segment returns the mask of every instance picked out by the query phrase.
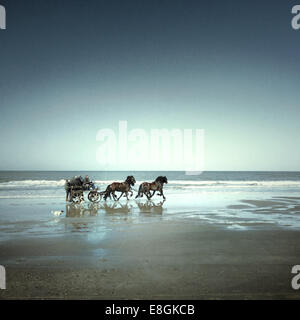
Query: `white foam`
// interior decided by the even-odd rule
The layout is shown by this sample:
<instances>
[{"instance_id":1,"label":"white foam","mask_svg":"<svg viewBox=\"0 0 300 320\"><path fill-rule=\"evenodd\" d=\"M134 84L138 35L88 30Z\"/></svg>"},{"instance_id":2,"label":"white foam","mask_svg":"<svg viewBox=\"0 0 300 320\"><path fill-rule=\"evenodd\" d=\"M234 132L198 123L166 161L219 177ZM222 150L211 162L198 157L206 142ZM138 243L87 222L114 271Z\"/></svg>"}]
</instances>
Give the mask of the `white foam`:
<instances>
[{"instance_id":1,"label":"white foam","mask_svg":"<svg viewBox=\"0 0 300 320\"><path fill-rule=\"evenodd\" d=\"M37 195L39 194L33 195L29 195L23 194L25 195L18 195L12 194L10 195L0 195L0 199L34 199L39 198L37 199L55 198L60 198L62 197L58 195L52 196L54 195Z\"/></svg>"},{"instance_id":2,"label":"white foam","mask_svg":"<svg viewBox=\"0 0 300 320\"><path fill-rule=\"evenodd\" d=\"M42 186L55 187L64 186L65 182L64 178L60 180L29 180L13 181L0 183L0 188L14 188L19 187Z\"/></svg>"},{"instance_id":3,"label":"white foam","mask_svg":"<svg viewBox=\"0 0 300 320\"><path fill-rule=\"evenodd\" d=\"M204 181L182 180L172 180L168 182L170 183L169 184L181 185L185 185L206 186L231 186L229 185L236 186L290 186L288 185L295 186L300 186L300 181L247 181L230 181L226 180L210 181Z\"/></svg>"},{"instance_id":4,"label":"white foam","mask_svg":"<svg viewBox=\"0 0 300 320\"><path fill-rule=\"evenodd\" d=\"M261 187L300 187L300 181L283 180L279 181L239 181L233 180L229 181L223 180L206 181L182 180L170 180L166 187L169 188L182 188L187 189L196 188L194 189L203 188L238 188ZM31 180L13 181L0 183L0 190L20 189L31 188L37 189L42 188L47 188L51 189L55 188L62 189L65 183L64 179L59 180ZM96 180L95 184L102 188L114 182L116 180ZM145 181L137 181L135 187L136 187Z\"/></svg>"}]
</instances>

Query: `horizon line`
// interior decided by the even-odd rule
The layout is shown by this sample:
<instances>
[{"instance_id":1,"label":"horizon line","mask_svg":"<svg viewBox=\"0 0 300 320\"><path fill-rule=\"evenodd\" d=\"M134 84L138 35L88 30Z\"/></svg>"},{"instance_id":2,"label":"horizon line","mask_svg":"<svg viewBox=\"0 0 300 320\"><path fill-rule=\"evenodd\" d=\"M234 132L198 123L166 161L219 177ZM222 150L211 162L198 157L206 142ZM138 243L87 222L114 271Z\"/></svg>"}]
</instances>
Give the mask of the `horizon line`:
<instances>
[{"instance_id":1,"label":"horizon line","mask_svg":"<svg viewBox=\"0 0 300 320\"><path fill-rule=\"evenodd\" d=\"M165 170L159 171L161 170L89 170L76 170L47 170L43 170L37 169L39 170L23 169L0 169L0 172L187 172L183 170L181 171ZM202 173L207 172L300 172L300 170L203 170Z\"/></svg>"}]
</instances>

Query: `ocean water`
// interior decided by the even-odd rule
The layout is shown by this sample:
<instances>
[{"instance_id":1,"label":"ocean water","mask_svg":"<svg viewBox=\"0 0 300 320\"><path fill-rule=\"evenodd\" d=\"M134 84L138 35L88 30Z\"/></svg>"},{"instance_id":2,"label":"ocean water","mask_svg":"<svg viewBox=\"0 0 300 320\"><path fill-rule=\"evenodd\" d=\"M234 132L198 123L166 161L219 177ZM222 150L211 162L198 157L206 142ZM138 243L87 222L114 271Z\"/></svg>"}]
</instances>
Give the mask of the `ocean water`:
<instances>
[{"instance_id":1,"label":"ocean water","mask_svg":"<svg viewBox=\"0 0 300 320\"><path fill-rule=\"evenodd\" d=\"M165 187L166 193L204 193L229 193L253 193L276 195L299 195L300 187L300 172L240 172L236 171L232 172L212 171L193 176L187 175L183 172L97 172L91 171L87 172L63 171L0 171L0 199L7 198L59 198L64 196L64 185L65 179L69 179L76 175L83 175L88 174L90 178L98 186L100 190L104 190L108 184L114 181L124 181L128 175L134 175L137 181L137 184L134 189L143 181L153 181L158 175L167 175L169 183Z\"/></svg>"},{"instance_id":2,"label":"ocean water","mask_svg":"<svg viewBox=\"0 0 300 320\"><path fill-rule=\"evenodd\" d=\"M221 225L235 229L246 229L251 227L272 226L300 228L300 172L211 172L205 172L196 176L188 176L183 172L107 172L35 171L0 171L0 221L23 221L29 219L46 221L50 224L58 219L77 218L97 217L96 222L93 220L92 226L114 224L125 220L131 223L143 223L161 220L172 220L187 221ZM86 175L97 185L100 190L104 190L108 184L114 181L124 181L129 174L135 176L137 183L133 189L137 191L139 184L144 181L153 181L158 175L166 175L169 182L163 189L167 200L163 202L161 197L157 196L150 202L145 199L134 200L134 197L128 201L123 197L119 202L109 201L92 204L86 199L85 203L76 206L65 203L64 181L76 175ZM60 218L54 217L54 213L61 210L65 212Z\"/></svg>"}]
</instances>

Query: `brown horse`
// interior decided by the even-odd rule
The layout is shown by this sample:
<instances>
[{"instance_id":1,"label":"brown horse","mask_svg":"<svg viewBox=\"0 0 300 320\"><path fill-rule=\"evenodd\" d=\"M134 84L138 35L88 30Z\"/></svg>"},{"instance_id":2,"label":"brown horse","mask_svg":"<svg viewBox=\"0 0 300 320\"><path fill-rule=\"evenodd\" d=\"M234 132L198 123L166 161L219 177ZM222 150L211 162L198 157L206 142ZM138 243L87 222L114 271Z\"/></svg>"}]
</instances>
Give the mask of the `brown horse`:
<instances>
[{"instance_id":1,"label":"brown horse","mask_svg":"<svg viewBox=\"0 0 300 320\"><path fill-rule=\"evenodd\" d=\"M167 177L165 176L159 176L154 182L148 183L150 182L145 182L140 185L138 193L136 197L136 198L141 197L145 194L149 201L152 198L156 191L158 191L161 193L157 195L163 196L164 201L166 199L163 193L163 187L164 183L168 183ZM153 193L151 196L151 191L153 191Z\"/></svg>"},{"instance_id":2,"label":"brown horse","mask_svg":"<svg viewBox=\"0 0 300 320\"><path fill-rule=\"evenodd\" d=\"M109 197L113 196L114 200L119 200L123 195L125 192L125 195L128 201L128 192L131 192L132 194L131 188L136 182L135 178L132 176L128 176L124 182L115 182L111 184L107 187L105 191L104 200L106 200L108 196ZM115 193L116 191L121 192L121 194L119 198L116 197Z\"/></svg>"}]
</instances>

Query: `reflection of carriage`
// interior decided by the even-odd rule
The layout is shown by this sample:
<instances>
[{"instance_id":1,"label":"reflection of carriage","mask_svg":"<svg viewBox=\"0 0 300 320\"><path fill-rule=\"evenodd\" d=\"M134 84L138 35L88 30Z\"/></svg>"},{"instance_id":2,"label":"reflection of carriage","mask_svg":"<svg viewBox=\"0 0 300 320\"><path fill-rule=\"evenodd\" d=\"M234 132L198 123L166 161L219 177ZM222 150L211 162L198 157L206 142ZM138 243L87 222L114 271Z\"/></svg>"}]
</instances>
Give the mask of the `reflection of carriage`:
<instances>
[{"instance_id":1,"label":"reflection of carriage","mask_svg":"<svg viewBox=\"0 0 300 320\"><path fill-rule=\"evenodd\" d=\"M75 203L80 203L85 200L84 199L84 193L85 191L89 191L88 195L88 199L92 202L96 202L100 200L101 196L101 193L99 193L93 182L84 180L81 176L77 177L77 176L70 180L66 180L65 186L66 194L66 201L69 201Z\"/></svg>"}]
</instances>

